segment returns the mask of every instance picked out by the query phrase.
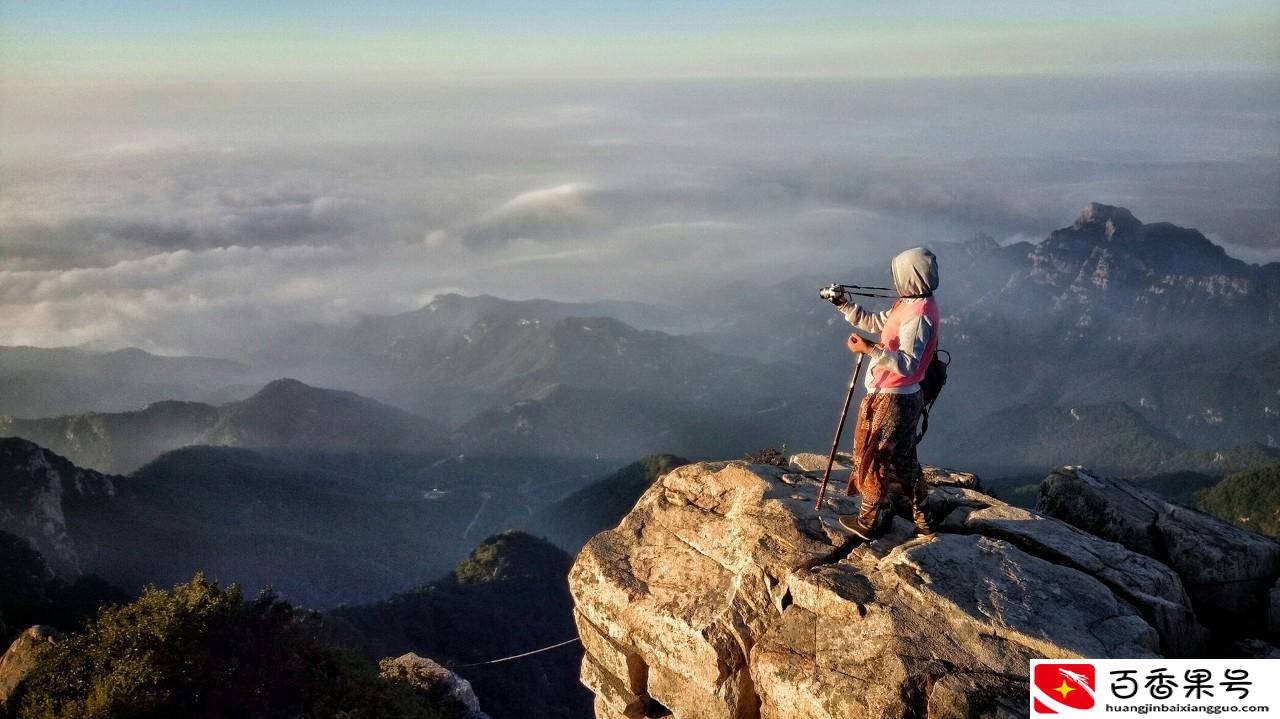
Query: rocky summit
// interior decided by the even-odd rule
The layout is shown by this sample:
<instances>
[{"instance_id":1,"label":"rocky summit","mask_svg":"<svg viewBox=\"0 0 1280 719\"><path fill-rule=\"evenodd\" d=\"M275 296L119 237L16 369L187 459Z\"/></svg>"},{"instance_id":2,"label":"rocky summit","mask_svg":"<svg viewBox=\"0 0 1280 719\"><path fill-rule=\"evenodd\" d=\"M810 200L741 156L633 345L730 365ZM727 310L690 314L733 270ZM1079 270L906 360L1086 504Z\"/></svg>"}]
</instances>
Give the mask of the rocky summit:
<instances>
[{"instance_id":1,"label":"rocky summit","mask_svg":"<svg viewBox=\"0 0 1280 719\"><path fill-rule=\"evenodd\" d=\"M1235 527L1208 515L1166 501L1154 493L1125 481L1098 477L1080 468L1065 468L1052 473L1041 485L1037 506L1040 511L1166 564L1177 572L1207 624L1259 633L1280 631L1280 544L1267 537Z\"/></svg>"},{"instance_id":2,"label":"rocky summit","mask_svg":"<svg viewBox=\"0 0 1280 719\"><path fill-rule=\"evenodd\" d=\"M737 462L692 464L673 470L654 483L617 527L594 536L581 552L569 576L577 623L586 652L581 679L594 692L597 719L670 715L679 719L809 719L916 716L933 718L1026 715L1029 658L1204 656L1215 639L1203 626L1184 584L1188 575L1158 559L1055 518L1007 504L985 493L974 475L930 468L931 502L939 532L933 540L916 537L910 522L898 516L889 535L868 544L857 542L837 523L837 515L856 511L857 499L842 496L843 481L833 480L822 512L814 509L822 465L809 456L786 468Z\"/></svg>"}]
</instances>

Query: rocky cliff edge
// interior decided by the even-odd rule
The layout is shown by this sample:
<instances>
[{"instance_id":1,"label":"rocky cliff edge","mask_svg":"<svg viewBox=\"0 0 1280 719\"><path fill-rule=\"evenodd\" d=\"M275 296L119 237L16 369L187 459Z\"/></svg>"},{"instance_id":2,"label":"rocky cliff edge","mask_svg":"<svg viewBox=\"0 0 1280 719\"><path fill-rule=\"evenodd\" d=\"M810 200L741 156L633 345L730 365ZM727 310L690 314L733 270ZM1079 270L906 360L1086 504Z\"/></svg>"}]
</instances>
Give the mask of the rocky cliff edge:
<instances>
[{"instance_id":1,"label":"rocky cliff edge","mask_svg":"<svg viewBox=\"0 0 1280 719\"><path fill-rule=\"evenodd\" d=\"M658 479L617 527L594 537L580 554L570 575L577 624L586 650L581 679L594 692L598 719L672 716L678 719L844 719L848 717L926 717L1021 716L1027 713L1026 677L1030 658L1188 656L1204 651L1211 636L1203 627L1178 571L1153 557L1042 514L1014 507L981 492L974 475L930 469L931 500L940 531L935 540L916 538L911 523L898 517L889 536L859 545L836 521L836 514L856 512L857 501L837 491L820 514L814 510L822 460L811 456L795 458L790 468L732 462L691 464Z\"/></svg>"}]
</instances>

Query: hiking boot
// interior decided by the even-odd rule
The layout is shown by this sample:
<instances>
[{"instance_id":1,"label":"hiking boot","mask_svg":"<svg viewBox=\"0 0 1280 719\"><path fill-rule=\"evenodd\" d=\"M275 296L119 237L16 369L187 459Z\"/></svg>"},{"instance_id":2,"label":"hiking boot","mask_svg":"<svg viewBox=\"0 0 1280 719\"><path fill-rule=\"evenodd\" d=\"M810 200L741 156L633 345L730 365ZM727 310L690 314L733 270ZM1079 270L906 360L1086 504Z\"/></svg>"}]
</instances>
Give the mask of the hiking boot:
<instances>
[{"instance_id":1,"label":"hiking boot","mask_svg":"<svg viewBox=\"0 0 1280 719\"><path fill-rule=\"evenodd\" d=\"M928 502L922 502L913 507L912 516L916 529L917 536L930 538L935 536L935 531L930 516Z\"/></svg>"},{"instance_id":2,"label":"hiking boot","mask_svg":"<svg viewBox=\"0 0 1280 719\"><path fill-rule=\"evenodd\" d=\"M857 515L846 515L839 518L839 522L841 526L848 530L856 536L868 542L872 541L880 536L875 530L873 525L864 524Z\"/></svg>"}]
</instances>

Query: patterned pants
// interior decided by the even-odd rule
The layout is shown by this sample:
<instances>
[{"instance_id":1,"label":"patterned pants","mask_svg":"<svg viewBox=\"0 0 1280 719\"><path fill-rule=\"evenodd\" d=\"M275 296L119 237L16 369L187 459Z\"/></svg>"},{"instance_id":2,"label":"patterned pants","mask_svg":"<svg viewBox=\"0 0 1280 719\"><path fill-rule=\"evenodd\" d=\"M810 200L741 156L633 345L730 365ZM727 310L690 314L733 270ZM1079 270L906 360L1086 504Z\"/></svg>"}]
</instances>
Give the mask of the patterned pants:
<instances>
[{"instance_id":1,"label":"patterned pants","mask_svg":"<svg viewBox=\"0 0 1280 719\"><path fill-rule=\"evenodd\" d=\"M864 526L875 527L889 494L907 495L911 498L913 514L918 525L924 522L928 490L916 453L916 431L924 407L921 392L910 394L870 394L864 397L860 405L854 440L855 467L850 476L847 495L862 494L859 519Z\"/></svg>"}]
</instances>

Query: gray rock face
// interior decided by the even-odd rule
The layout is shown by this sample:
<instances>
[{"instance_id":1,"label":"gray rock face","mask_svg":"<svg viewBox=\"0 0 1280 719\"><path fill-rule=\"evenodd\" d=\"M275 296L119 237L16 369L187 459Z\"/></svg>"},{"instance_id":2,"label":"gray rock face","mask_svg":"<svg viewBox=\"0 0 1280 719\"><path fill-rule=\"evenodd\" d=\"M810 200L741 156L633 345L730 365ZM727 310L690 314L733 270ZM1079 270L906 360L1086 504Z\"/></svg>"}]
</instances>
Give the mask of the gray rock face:
<instances>
[{"instance_id":1,"label":"gray rock face","mask_svg":"<svg viewBox=\"0 0 1280 719\"><path fill-rule=\"evenodd\" d=\"M1063 520L1094 535L1115 541L1134 551L1165 563L1177 572L1204 619L1220 625L1244 623L1245 629L1276 632L1280 629L1280 610L1274 609L1273 590L1280 575L1280 544L1266 537L1239 529L1208 515L1166 502L1152 493L1123 480L1099 478L1080 468L1066 468L1055 471L1041 484L1037 507L1040 512Z\"/></svg>"},{"instance_id":2,"label":"gray rock face","mask_svg":"<svg viewBox=\"0 0 1280 719\"><path fill-rule=\"evenodd\" d=\"M0 529L28 539L58 576L73 577L82 572L81 559L69 528L76 509L93 504L115 494L116 488L112 477L76 467L63 458L26 440L13 437L0 439L0 494Z\"/></svg>"},{"instance_id":3,"label":"gray rock face","mask_svg":"<svg viewBox=\"0 0 1280 719\"><path fill-rule=\"evenodd\" d=\"M382 676L389 679L407 683L432 704L446 711L448 716L458 716L464 719L490 719L480 710L479 701L469 682L436 662L412 652L396 658L383 659L379 664Z\"/></svg>"},{"instance_id":4,"label":"gray rock face","mask_svg":"<svg viewBox=\"0 0 1280 719\"><path fill-rule=\"evenodd\" d=\"M1027 660L1034 657L1133 657L1190 652L1202 633L1177 575L1150 558L961 486L934 486L931 498L942 530L935 540L915 538L913 525L898 517L889 536L858 546L833 515L856 511L857 502L836 491L820 515L813 508L824 459L816 471L794 473L770 466L707 462L676 469L654 484L617 528L597 535L585 546L570 574L576 619L586 651L581 678L595 694L598 719L663 715L663 708L678 718L832 719L859 716L1025 715ZM933 478L953 485L971 481L939 470Z\"/></svg>"},{"instance_id":5,"label":"gray rock face","mask_svg":"<svg viewBox=\"0 0 1280 719\"><path fill-rule=\"evenodd\" d=\"M1242 657L1254 659L1280 659L1280 648L1263 640L1255 639L1246 639L1235 642L1232 646L1233 651Z\"/></svg>"},{"instance_id":6,"label":"gray rock face","mask_svg":"<svg viewBox=\"0 0 1280 719\"><path fill-rule=\"evenodd\" d=\"M4 654L0 656L0 717L8 710L7 703L18 692L33 668L40 654L56 642L58 634L53 628L44 626L32 626L15 639Z\"/></svg>"}]
</instances>

